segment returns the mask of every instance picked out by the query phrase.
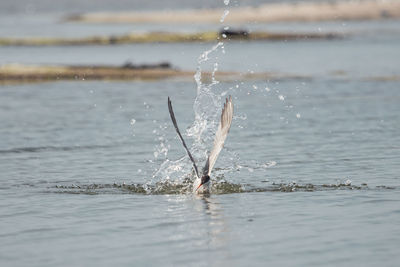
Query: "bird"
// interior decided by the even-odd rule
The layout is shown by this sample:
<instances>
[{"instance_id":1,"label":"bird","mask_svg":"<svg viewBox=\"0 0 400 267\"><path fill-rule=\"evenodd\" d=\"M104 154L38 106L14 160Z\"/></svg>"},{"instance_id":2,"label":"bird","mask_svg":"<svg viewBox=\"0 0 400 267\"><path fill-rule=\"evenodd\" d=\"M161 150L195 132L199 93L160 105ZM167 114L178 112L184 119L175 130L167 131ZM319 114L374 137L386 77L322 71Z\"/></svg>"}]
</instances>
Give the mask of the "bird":
<instances>
[{"instance_id":1,"label":"bird","mask_svg":"<svg viewBox=\"0 0 400 267\"><path fill-rule=\"evenodd\" d=\"M210 185L211 181L210 178L211 172L216 162L217 158L223 147L228 134L232 123L234 107L232 102L232 98L230 95L226 100L223 107L218 128L216 132L212 149L208 156L206 163L200 174L195 161L186 144L179 130L172 106L171 100L168 96L168 107L170 116L176 131L191 161L192 161L196 177L193 186L193 193L201 194L205 194L210 193Z\"/></svg>"}]
</instances>

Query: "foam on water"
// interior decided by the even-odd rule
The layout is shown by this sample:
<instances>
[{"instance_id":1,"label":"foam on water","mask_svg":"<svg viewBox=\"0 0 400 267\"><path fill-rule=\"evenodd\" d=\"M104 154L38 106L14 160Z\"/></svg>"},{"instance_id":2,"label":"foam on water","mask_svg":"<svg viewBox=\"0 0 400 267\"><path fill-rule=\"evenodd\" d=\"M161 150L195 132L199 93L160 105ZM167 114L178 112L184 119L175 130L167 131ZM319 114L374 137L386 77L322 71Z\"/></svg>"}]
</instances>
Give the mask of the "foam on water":
<instances>
[{"instance_id":1,"label":"foam on water","mask_svg":"<svg viewBox=\"0 0 400 267\"><path fill-rule=\"evenodd\" d=\"M55 193L76 194L132 194L155 195L181 195L192 194L192 188L193 182L190 177L187 177L179 182L166 180L158 182L152 185L146 184L94 184L72 185L58 185L48 188L47 192ZM353 185L346 182L340 182L336 184L299 184L295 182L287 183L272 183L266 186L260 187L256 187L249 184L241 184L231 183L227 181L222 176L213 179L210 194L224 194L264 192L282 192L286 193L293 192L313 192L339 190L398 190L399 187L378 186L370 187L366 184L357 185Z\"/></svg>"}]
</instances>

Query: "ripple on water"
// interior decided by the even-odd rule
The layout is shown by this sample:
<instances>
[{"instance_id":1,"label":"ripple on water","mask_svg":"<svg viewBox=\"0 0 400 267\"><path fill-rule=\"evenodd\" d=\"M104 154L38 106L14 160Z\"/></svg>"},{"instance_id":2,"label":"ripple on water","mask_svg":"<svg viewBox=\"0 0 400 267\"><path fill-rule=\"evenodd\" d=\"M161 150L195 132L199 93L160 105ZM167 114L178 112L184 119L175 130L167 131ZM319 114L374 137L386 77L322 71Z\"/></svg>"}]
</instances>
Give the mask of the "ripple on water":
<instances>
[{"instance_id":1,"label":"ripple on water","mask_svg":"<svg viewBox=\"0 0 400 267\"><path fill-rule=\"evenodd\" d=\"M87 194L91 195L96 194L132 194L155 195L168 195L191 194L193 182L189 179L187 179L182 182L176 182L168 181L158 182L153 185L149 184L115 184L100 184L66 185L58 185L48 188L50 193L81 194ZM333 184L322 184L318 185L314 184L281 183L277 184L273 183L267 186L261 187L256 187L250 184L237 184L228 182L224 180L216 181L211 184L211 194L218 194L216 195L226 194L260 192L310 192L321 191L344 190L392 190L399 189L396 187L378 186L374 187L370 187L366 184L357 185L353 185L345 183Z\"/></svg>"}]
</instances>

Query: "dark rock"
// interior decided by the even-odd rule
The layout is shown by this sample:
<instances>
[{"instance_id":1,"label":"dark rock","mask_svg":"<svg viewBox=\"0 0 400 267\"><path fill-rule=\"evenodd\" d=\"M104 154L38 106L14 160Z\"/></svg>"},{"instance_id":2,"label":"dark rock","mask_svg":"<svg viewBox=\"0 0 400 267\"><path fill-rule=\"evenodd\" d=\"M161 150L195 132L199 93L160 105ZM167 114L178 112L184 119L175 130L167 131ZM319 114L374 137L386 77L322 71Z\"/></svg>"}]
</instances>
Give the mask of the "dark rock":
<instances>
[{"instance_id":1,"label":"dark rock","mask_svg":"<svg viewBox=\"0 0 400 267\"><path fill-rule=\"evenodd\" d=\"M127 61L123 66L122 64L122 68L127 69L171 69L172 67L171 63L167 62L163 62L151 64L135 64L129 61Z\"/></svg>"},{"instance_id":2,"label":"dark rock","mask_svg":"<svg viewBox=\"0 0 400 267\"><path fill-rule=\"evenodd\" d=\"M246 30L242 29L226 29L228 30L223 29L221 31L220 29L219 35L224 37L225 38L239 38L237 37L243 38L247 38L249 34L250 33ZM224 35L226 36L223 36Z\"/></svg>"}]
</instances>

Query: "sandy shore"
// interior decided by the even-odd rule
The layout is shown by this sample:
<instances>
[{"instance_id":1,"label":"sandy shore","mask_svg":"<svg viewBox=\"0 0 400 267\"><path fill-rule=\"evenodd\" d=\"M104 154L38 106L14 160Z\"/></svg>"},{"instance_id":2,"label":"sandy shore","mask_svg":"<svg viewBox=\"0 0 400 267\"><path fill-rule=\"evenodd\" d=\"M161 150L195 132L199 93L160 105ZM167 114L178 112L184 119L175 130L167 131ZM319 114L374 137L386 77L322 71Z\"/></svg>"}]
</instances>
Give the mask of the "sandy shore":
<instances>
[{"instance_id":1,"label":"sandy shore","mask_svg":"<svg viewBox=\"0 0 400 267\"><path fill-rule=\"evenodd\" d=\"M373 20L391 18L400 18L400 0L368 0L348 1L342 0L334 2L308 2L295 4L283 3L266 4L254 7L229 8L229 13L226 17L224 23L274 22L289 21L310 21L355 20ZM209 10L190 10L143 12L103 13L91 13L78 15L70 17L66 20L93 23L197 23L219 23L225 9L211 9Z\"/></svg>"},{"instance_id":2,"label":"sandy shore","mask_svg":"<svg viewBox=\"0 0 400 267\"><path fill-rule=\"evenodd\" d=\"M43 81L66 80L136 80L134 79L147 80L164 79L179 76L189 76L193 74L190 72L179 71L171 68L148 68L142 69L107 66L36 66L28 65L13 64L9 65L4 65L0 67L0 82L24 81L26 82Z\"/></svg>"},{"instance_id":3,"label":"sandy shore","mask_svg":"<svg viewBox=\"0 0 400 267\"><path fill-rule=\"evenodd\" d=\"M149 33L135 33L117 36L98 36L79 38L0 38L0 46L41 46L72 45L111 45L135 43L168 43L191 42L214 42L218 40L244 40L248 41L265 40L271 40L275 41L284 40L288 41L291 40L318 39L326 39L341 38L345 36L335 33L281 33L259 32L253 32L249 33L228 35L217 32L183 33L153 32Z\"/></svg>"},{"instance_id":4,"label":"sandy shore","mask_svg":"<svg viewBox=\"0 0 400 267\"><path fill-rule=\"evenodd\" d=\"M0 66L0 84L27 82L38 82L68 80L142 80L147 81L168 79L189 80L193 80L194 71L189 71L179 70L167 67L148 67L144 68L109 66L42 66L38 66L14 64ZM304 77L291 75L268 73L250 73L228 72L217 72L214 77L220 81L256 80L265 79L306 79L309 77ZM204 83L211 81L211 72L202 72L202 80Z\"/></svg>"},{"instance_id":5,"label":"sandy shore","mask_svg":"<svg viewBox=\"0 0 400 267\"><path fill-rule=\"evenodd\" d=\"M0 66L0 84L8 84L55 81L65 81L72 80L76 81L95 80L147 81L164 80L169 79L183 81L193 81L195 72L190 70L179 70L172 68L166 63L161 64L139 65L112 66L102 65L88 66L75 66L71 65L67 66L53 65L31 65L11 64ZM280 73L262 72L252 73L252 72L218 71L215 74L215 80L227 82L231 81L266 80L280 80L297 79L306 80L313 79L313 77L301 75ZM389 75L387 76L382 76L360 77L355 79L368 81L391 82L396 82L400 81L400 75ZM349 81L354 79L342 70L330 73L332 78ZM212 79L212 74L209 72L202 72L202 83L209 83Z\"/></svg>"}]
</instances>

